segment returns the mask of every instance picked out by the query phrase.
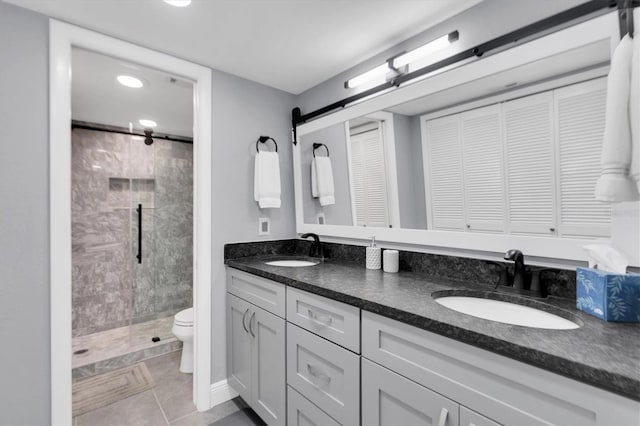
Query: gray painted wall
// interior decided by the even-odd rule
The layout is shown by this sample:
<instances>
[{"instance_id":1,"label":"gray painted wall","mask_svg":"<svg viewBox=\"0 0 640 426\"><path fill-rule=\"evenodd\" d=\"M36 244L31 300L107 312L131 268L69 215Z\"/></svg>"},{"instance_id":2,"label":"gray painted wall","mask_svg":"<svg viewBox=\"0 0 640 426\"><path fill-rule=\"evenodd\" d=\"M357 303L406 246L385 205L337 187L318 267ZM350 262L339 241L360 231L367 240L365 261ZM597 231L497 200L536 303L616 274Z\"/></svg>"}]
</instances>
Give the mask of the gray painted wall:
<instances>
[{"instance_id":1,"label":"gray painted wall","mask_svg":"<svg viewBox=\"0 0 640 426\"><path fill-rule=\"evenodd\" d=\"M414 205L415 209L414 214L414 218L415 222L413 224L415 229L427 229L427 216L425 200L425 188L424 173L426 172L423 164L422 141L420 123L420 116L412 116L410 122L410 126L411 148L412 152L411 156L413 176Z\"/></svg>"},{"instance_id":2,"label":"gray painted wall","mask_svg":"<svg viewBox=\"0 0 640 426\"><path fill-rule=\"evenodd\" d=\"M460 32L460 39L441 52L444 58L536 21L583 3L588 0L538 0L534 1L494 0L485 0L479 4L371 58L300 94L296 100L296 106L300 107L303 114L307 113L357 93L367 88L344 89L344 82L350 78L378 66L389 58L398 54L415 48L429 41L456 30Z\"/></svg>"},{"instance_id":3,"label":"gray painted wall","mask_svg":"<svg viewBox=\"0 0 640 426\"><path fill-rule=\"evenodd\" d=\"M399 114L394 114L394 133L396 153L396 164L398 184L398 190L401 228L418 229L422 223L427 221L421 219L420 215L425 209L419 205L420 200L416 198L416 186L420 183L415 181L415 167L422 167L420 162L415 162L412 157L415 155L413 145L416 141L412 138L411 117Z\"/></svg>"},{"instance_id":4,"label":"gray painted wall","mask_svg":"<svg viewBox=\"0 0 640 426\"><path fill-rule=\"evenodd\" d=\"M0 195L2 200L0 210L0 339L2 346L0 353L0 425L44 425L50 423L50 354L49 304L48 124L48 23L45 17L0 2L0 102Z\"/></svg>"},{"instance_id":5,"label":"gray painted wall","mask_svg":"<svg viewBox=\"0 0 640 426\"><path fill-rule=\"evenodd\" d=\"M266 239L282 239L296 237L295 224L292 161L292 147L290 129L290 112L294 99L293 95L214 70L212 85L213 110L212 121L213 140L212 179L213 214L212 303L212 353L213 359L212 384L226 378L225 311L225 270L223 264L223 247L225 243ZM280 164L282 192L280 209L259 209L253 198L253 186L255 143L259 135L269 135L277 140ZM271 236L258 237L258 216L271 218Z\"/></svg>"},{"instance_id":6,"label":"gray painted wall","mask_svg":"<svg viewBox=\"0 0 640 426\"><path fill-rule=\"evenodd\" d=\"M353 225L347 152L345 126L343 122L334 125L299 138L302 149L301 155L302 173L303 207L305 223L317 223L316 213L325 212L325 223L333 225ZM313 156L312 143L324 143L329 148L334 180L335 196L335 204L323 207L316 198L311 197L311 163ZM322 156L326 155L324 148L318 148L317 155Z\"/></svg>"}]
</instances>

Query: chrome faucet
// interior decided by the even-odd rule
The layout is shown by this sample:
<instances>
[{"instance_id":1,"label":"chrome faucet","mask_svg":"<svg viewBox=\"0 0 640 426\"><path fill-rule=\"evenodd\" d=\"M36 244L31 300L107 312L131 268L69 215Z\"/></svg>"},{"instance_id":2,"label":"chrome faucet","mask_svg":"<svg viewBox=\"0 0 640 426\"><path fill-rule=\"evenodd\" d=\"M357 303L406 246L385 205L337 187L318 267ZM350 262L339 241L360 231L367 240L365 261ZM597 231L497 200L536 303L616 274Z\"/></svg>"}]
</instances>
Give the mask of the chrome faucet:
<instances>
[{"instance_id":1,"label":"chrome faucet","mask_svg":"<svg viewBox=\"0 0 640 426\"><path fill-rule=\"evenodd\" d=\"M322 244L318 235L314 233L306 233L300 236L304 239L312 237L314 241L309 250L309 257L315 257L324 258L324 252Z\"/></svg>"},{"instance_id":2,"label":"chrome faucet","mask_svg":"<svg viewBox=\"0 0 640 426\"><path fill-rule=\"evenodd\" d=\"M515 249L511 249L506 252L504 256L504 260L511 260L515 262L513 284L513 288L520 290L524 289L525 283L525 272L524 257L523 253L519 250Z\"/></svg>"}]
</instances>

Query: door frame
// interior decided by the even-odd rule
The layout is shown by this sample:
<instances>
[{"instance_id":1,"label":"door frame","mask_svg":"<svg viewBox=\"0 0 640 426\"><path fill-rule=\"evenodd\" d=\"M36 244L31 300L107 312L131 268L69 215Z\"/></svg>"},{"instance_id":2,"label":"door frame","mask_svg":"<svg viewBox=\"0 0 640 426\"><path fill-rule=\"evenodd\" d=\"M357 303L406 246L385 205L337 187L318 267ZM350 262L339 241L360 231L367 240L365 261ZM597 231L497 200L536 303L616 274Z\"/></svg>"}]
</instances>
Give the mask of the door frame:
<instances>
[{"instance_id":1,"label":"door frame","mask_svg":"<svg viewBox=\"0 0 640 426\"><path fill-rule=\"evenodd\" d=\"M194 214L193 233L194 363L193 398L198 411L210 409L211 375L211 196L212 139L211 122L212 113L211 70L207 68L140 46L55 20L49 19L49 112L50 240L50 307L51 329L51 420L54 425L72 423L72 358L71 211L71 47L79 47L181 76L192 81L194 85Z\"/></svg>"}]
</instances>

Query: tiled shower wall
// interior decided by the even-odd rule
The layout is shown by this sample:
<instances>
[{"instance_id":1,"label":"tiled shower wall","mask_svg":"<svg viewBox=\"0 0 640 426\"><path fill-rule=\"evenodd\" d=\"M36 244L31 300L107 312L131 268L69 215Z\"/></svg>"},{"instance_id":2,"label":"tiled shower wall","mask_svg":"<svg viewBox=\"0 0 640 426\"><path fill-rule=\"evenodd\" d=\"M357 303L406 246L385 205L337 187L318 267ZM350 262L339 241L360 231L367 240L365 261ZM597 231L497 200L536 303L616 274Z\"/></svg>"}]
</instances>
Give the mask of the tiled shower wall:
<instances>
[{"instance_id":1,"label":"tiled shower wall","mask_svg":"<svg viewBox=\"0 0 640 426\"><path fill-rule=\"evenodd\" d=\"M149 147L138 137L92 130L74 129L72 133L72 239L73 335L77 336L171 315L192 305L193 145L157 139ZM138 218L136 210L138 203L142 203L142 264L138 263L136 256L138 248L137 234Z\"/></svg>"}]
</instances>

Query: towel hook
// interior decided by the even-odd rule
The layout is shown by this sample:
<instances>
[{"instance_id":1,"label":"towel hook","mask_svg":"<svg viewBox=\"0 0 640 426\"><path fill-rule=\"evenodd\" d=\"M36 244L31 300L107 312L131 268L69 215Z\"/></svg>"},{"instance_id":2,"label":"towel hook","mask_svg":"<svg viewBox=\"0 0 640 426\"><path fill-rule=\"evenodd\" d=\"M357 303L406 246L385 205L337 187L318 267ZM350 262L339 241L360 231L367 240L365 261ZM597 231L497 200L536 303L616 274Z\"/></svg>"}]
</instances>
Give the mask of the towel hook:
<instances>
[{"instance_id":1,"label":"towel hook","mask_svg":"<svg viewBox=\"0 0 640 426\"><path fill-rule=\"evenodd\" d=\"M273 141L273 142L275 146L275 150L276 154L278 152L278 148L277 143L272 137L268 136L260 136L256 142L256 151L259 152L260 152L259 147L259 143L265 143L269 140Z\"/></svg>"},{"instance_id":2,"label":"towel hook","mask_svg":"<svg viewBox=\"0 0 640 426\"><path fill-rule=\"evenodd\" d=\"M640 6L640 2L637 0L618 0L618 8L621 37L627 34L633 39L634 33L633 8Z\"/></svg>"},{"instance_id":3,"label":"towel hook","mask_svg":"<svg viewBox=\"0 0 640 426\"><path fill-rule=\"evenodd\" d=\"M313 143L313 153L314 159L316 155L315 154L316 149L323 147L325 148L327 153L327 157L329 157L329 150L327 146L325 144L321 143Z\"/></svg>"}]
</instances>

